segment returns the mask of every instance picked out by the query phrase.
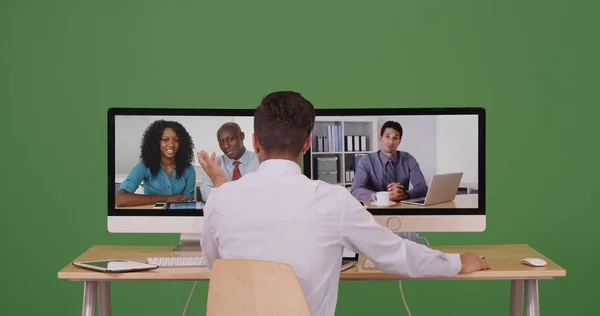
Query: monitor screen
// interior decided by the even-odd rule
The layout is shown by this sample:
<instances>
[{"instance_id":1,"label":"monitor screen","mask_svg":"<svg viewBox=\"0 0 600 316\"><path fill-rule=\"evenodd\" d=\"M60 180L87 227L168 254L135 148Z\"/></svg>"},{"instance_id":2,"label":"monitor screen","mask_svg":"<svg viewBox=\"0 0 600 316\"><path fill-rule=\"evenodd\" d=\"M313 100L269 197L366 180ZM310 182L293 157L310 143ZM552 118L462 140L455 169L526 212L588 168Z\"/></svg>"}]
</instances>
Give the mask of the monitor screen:
<instances>
[{"instance_id":1,"label":"monitor screen","mask_svg":"<svg viewBox=\"0 0 600 316\"><path fill-rule=\"evenodd\" d=\"M485 112L483 108L468 108L416 109L316 109L317 115L313 131L311 148L304 156L304 174L311 178L346 187L356 199L363 203L373 215L485 215Z\"/></svg>"},{"instance_id":2,"label":"monitor screen","mask_svg":"<svg viewBox=\"0 0 600 316\"><path fill-rule=\"evenodd\" d=\"M313 144L303 158L302 166L305 176L345 187L374 215L485 215L485 111L481 108L432 108L391 109L316 109L316 119L312 137ZM210 192L210 184L196 159L196 151L203 150L225 157L228 145L220 146L216 131L226 123L235 123L244 134L243 145L248 153L252 153L253 109L146 109L114 108L108 111L108 216L202 216L204 203ZM189 142L181 135L172 135L179 143L176 153L168 144L161 150L162 134L144 142L144 135L148 134L151 126L162 120L178 124L172 128L188 136ZM173 169L155 168L154 174L142 161L178 154L185 155L190 165L179 163L182 167ZM140 196L123 204L117 197L120 191ZM155 201L138 197L152 195L170 195L170 200L159 199ZM179 196L179 200L173 200L173 196ZM146 147L146 156L141 154Z\"/></svg>"},{"instance_id":3,"label":"monitor screen","mask_svg":"<svg viewBox=\"0 0 600 316\"><path fill-rule=\"evenodd\" d=\"M109 216L202 216L204 204L210 193L211 184L199 164L195 153L202 150L221 156L237 154L236 149L243 146L247 152L244 156L253 161L252 165L258 166L258 161L252 151L253 115L254 109L136 109L114 108L109 110L108 127L108 168L109 172L108 187L108 204ZM236 133L229 128L222 128L220 141L216 133L225 125L231 126L231 122L236 124L244 135L241 144L236 143Z\"/></svg>"}]
</instances>

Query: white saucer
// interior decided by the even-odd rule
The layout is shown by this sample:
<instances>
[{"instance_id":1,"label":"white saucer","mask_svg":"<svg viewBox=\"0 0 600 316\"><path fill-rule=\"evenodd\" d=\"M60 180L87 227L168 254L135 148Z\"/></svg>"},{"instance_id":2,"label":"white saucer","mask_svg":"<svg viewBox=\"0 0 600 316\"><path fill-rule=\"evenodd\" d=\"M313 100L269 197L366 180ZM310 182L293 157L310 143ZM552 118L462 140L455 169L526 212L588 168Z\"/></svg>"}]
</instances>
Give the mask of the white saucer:
<instances>
[{"instance_id":1,"label":"white saucer","mask_svg":"<svg viewBox=\"0 0 600 316\"><path fill-rule=\"evenodd\" d=\"M389 203L387 204L380 204L375 202L371 202L372 205L377 206L390 206L395 204L397 203L393 201L389 201Z\"/></svg>"}]
</instances>

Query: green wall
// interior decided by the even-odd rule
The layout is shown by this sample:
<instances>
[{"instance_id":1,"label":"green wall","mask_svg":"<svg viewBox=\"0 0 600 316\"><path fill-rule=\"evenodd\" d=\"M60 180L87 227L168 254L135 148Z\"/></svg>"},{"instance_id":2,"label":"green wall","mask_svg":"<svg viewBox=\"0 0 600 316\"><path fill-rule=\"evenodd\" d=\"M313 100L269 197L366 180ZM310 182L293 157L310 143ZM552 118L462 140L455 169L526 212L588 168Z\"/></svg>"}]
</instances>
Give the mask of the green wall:
<instances>
[{"instance_id":1,"label":"green wall","mask_svg":"<svg viewBox=\"0 0 600 316\"><path fill-rule=\"evenodd\" d=\"M488 117L487 155L488 225L484 233L425 233L433 244L488 244L527 243L569 270L567 278L540 281L541 310L544 315L567 315L600 314L596 296L599 233L597 227L600 220L596 198L599 157L597 135L599 50L597 12L600 6L594 1L443 1L237 1L135 1L0 1L0 90L2 147L1 230L3 291L0 315L74 315L81 312L82 283L56 279L57 272L93 244L174 245L177 235L109 234L106 227L106 110L110 107L255 107L266 93L284 88L300 91L319 108L346 107L485 106ZM510 282L502 281L407 281L403 287L414 315L508 315ZM192 284L175 282L115 283L112 288L114 315L175 315L181 313ZM341 282L337 315L405 315L396 281L364 282ZM188 314L204 315L207 285L198 285Z\"/></svg>"}]
</instances>

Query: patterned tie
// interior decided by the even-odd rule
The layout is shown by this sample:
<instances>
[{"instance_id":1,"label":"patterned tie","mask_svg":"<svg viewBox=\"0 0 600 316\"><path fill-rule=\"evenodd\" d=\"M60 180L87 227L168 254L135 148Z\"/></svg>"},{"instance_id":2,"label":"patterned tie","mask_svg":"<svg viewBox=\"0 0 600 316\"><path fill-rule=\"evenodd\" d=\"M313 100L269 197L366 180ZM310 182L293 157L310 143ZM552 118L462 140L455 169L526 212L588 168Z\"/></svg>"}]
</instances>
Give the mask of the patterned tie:
<instances>
[{"instance_id":1,"label":"patterned tie","mask_svg":"<svg viewBox=\"0 0 600 316\"><path fill-rule=\"evenodd\" d=\"M387 191L387 186L388 184L396 182L395 179L395 172L396 174L395 166L392 160L391 159L387 161L386 165L384 178L386 183L385 184L385 188Z\"/></svg>"},{"instance_id":2,"label":"patterned tie","mask_svg":"<svg viewBox=\"0 0 600 316\"><path fill-rule=\"evenodd\" d=\"M234 160L234 168L232 177L232 181L239 180L237 179L241 178L241 174L239 168L239 164L240 162L236 160L235 162Z\"/></svg>"}]
</instances>

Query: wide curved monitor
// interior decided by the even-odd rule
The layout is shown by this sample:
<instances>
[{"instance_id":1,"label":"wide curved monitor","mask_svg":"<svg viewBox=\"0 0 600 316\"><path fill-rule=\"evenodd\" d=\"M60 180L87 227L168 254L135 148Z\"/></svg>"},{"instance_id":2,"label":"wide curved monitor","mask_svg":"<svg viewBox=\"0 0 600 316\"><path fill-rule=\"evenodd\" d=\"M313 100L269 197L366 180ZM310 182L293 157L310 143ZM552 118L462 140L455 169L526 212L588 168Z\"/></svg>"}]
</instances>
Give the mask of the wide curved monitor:
<instances>
[{"instance_id":1,"label":"wide curved monitor","mask_svg":"<svg viewBox=\"0 0 600 316\"><path fill-rule=\"evenodd\" d=\"M461 231L483 231L485 227L485 110L481 108L416 108L412 109L316 109L317 116L313 133L313 144L303 159L303 172L309 177L345 187L363 203L380 224L398 232ZM180 249L199 249L199 239L203 226L203 206L209 192L206 188L206 176L196 160L195 152L201 149L221 155L223 151L217 138L217 130L224 124L234 122L245 134L243 144L248 152L252 152L251 136L253 132L253 109L187 109L111 108L108 112L108 228L111 232L155 233L181 233ZM156 193L156 183L140 180L140 167L144 136L149 126L160 120L176 122L183 127L193 142L191 165L187 171L185 180L162 181L180 187L170 193L186 195L194 202L178 203L138 203L134 205L118 205L116 196L120 190L142 195ZM384 172L373 171L372 180L368 168L384 170L382 163L390 158L379 154L384 149L390 151L390 144L382 144L385 136L394 147L394 137L399 138L396 150L403 153L397 160L396 171L398 179L383 179ZM404 183L407 198L394 202L394 195L388 195L390 205L380 205L373 203L378 193L385 201L386 193L383 187L391 182ZM382 128L387 122L397 122L401 127L403 135L394 135L394 129L382 137ZM409 204L408 198L423 199L425 205Z\"/></svg>"}]
</instances>

